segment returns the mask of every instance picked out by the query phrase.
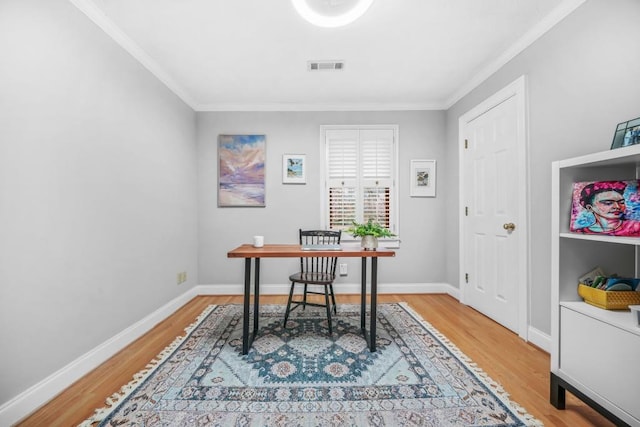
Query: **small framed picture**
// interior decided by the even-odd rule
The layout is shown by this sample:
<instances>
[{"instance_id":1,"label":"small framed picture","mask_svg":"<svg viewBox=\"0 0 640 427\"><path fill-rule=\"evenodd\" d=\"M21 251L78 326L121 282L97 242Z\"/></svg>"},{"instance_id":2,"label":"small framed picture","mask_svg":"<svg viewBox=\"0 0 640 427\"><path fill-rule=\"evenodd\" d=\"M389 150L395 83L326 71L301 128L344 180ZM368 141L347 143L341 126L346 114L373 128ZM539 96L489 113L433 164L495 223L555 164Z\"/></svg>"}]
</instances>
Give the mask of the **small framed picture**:
<instances>
[{"instance_id":1,"label":"small framed picture","mask_svg":"<svg viewBox=\"0 0 640 427\"><path fill-rule=\"evenodd\" d=\"M617 125L612 144L611 149L619 148L634 145L640 144L640 117L635 119L624 122Z\"/></svg>"},{"instance_id":2,"label":"small framed picture","mask_svg":"<svg viewBox=\"0 0 640 427\"><path fill-rule=\"evenodd\" d=\"M436 197L436 160L411 160L411 166L410 171L411 175L410 190L410 197Z\"/></svg>"},{"instance_id":3,"label":"small framed picture","mask_svg":"<svg viewBox=\"0 0 640 427\"><path fill-rule=\"evenodd\" d=\"M282 181L285 184L306 184L306 155L298 154L283 154L283 164L282 168L283 172Z\"/></svg>"}]
</instances>

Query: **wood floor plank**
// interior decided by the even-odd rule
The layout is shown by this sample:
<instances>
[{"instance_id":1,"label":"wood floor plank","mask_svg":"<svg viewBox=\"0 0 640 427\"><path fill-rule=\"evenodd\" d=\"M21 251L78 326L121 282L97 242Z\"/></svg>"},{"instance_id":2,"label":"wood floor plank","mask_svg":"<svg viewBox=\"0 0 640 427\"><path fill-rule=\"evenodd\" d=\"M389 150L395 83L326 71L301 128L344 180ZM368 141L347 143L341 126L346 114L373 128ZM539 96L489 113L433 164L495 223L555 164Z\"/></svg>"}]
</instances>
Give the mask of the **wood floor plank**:
<instances>
[{"instance_id":1,"label":"wood floor plank","mask_svg":"<svg viewBox=\"0 0 640 427\"><path fill-rule=\"evenodd\" d=\"M501 384L511 397L535 417L548 426L589 427L614 426L610 422L567 392L567 410L557 411L549 402L549 354L525 342L512 332L449 296L440 294L392 295L379 295L379 303L406 301L415 311L444 335L495 381ZM184 335L184 329L195 321L198 315L210 304L242 304L242 296L199 296L192 300L150 331L78 381L20 423L19 427L64 426L75 426L91 415L95 408L103 407L106 398L116 392L178 336ZM286 296L261 296L261 304L286 304ZM337 295L338 303L359 304L359 295Z\"/></svg>"}]
</instances>

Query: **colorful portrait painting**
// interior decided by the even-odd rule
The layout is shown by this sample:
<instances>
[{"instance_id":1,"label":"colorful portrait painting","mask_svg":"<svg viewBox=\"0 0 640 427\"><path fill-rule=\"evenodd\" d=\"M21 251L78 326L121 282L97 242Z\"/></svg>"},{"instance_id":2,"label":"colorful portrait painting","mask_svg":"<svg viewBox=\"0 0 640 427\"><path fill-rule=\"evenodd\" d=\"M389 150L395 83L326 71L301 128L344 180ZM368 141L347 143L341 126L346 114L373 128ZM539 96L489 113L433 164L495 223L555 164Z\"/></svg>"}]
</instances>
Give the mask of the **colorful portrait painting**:
<instances>
[{"instance_id":1,"label":"colorful portrait painting","mask_svg":"<svg viewBox=\"0 0 640 427\"><path fill-rule=\"evenodd\" d=\"M265 176L266 142L265 135L219 135L218 147L219 169L218 207L265 207Z\"/></svg>"},{"instance_id":2,"label":"colorful portrait painting","mask_svg":"<svg viewBox=\"0 0 640 427\"><path fill-rule=\"evenodd\" d=\"M636 180L628 180L624 181L601 181L579 182L573 184L570 230L577 233L622 236L640 236L640 196L638 185L640 181Z\"/></svg>"}]
</instances>

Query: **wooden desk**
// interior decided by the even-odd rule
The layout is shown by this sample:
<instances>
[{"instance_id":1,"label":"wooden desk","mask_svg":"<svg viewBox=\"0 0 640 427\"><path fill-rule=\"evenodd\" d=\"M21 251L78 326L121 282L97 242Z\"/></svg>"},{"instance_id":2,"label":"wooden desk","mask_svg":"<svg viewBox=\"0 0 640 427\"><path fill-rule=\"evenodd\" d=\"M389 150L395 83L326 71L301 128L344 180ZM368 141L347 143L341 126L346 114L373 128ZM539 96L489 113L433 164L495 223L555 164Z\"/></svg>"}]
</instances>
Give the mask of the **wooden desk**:
<instances>
[{"instance_id":1,"label":"wooden desk","mask_svg":"<svg viewBox=\"0 0 640 427\"><path fill-rule=\"evenodd\" d=\"M379 248L374 251L361 249L360 245L341 245L342 250L338 251L333 250L323 251L303 251L300 244L270 244L260 248L256 248L248 244L244 244L227 253L228 258L245 258L244 281L244 306L243 329L243 343L242 354L247 354L251 345L258 331L259 305L259 288L260 258L289 258L312 257L337 257L341 258L358 257L362 258L361 287L361 329L372 353L376 351L377 286L377 258L382 257L394 257L396 252L383 248ZM366 294L367 258L371 258L371 286L370 293L371 297L370 322L369 335L367 332L365 323L366 309ZM249 334L249 326L251 283L251 259L254 259L254 314L253 331Z\"/></svg>"}]
</instances>

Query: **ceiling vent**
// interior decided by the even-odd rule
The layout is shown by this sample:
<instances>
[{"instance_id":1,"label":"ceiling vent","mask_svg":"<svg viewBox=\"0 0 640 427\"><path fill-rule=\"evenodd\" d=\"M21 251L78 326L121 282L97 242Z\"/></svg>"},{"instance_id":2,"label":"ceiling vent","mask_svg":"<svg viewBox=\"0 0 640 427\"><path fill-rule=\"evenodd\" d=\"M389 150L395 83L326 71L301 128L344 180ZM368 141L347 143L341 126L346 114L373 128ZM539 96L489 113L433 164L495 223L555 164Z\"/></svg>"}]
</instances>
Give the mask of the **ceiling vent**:
<instances>
[{"instance_id":1,"label":"ceiling vent","mask_svg":"<svg viewBox=\"0 0 640 427\"><path fill-rule=\"evenodd\" d=\"M327 71L332 70L336 71L343 70L345 65L344 61L327 60L323 60L319 61L313 60L315 61L308 61L307 66L308 71Z\"/></svg>"}]
</instances>

